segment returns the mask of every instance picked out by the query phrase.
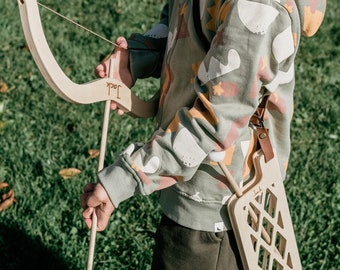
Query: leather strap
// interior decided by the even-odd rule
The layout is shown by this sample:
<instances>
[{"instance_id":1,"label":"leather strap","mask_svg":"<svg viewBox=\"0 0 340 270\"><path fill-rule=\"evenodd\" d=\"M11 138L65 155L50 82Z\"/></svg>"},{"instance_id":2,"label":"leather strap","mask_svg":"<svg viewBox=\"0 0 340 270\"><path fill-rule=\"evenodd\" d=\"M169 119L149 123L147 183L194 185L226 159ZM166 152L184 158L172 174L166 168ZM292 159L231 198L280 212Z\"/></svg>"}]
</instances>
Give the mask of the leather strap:
<instances>
[{"instance_id":1,"label":"leather strap","mask_svg":"<svg viewBox=\"0 0 340 270\"><path fill-rule=\"evenodd\" d=\"M274 156L274 154L268 131L269 130L264 127L264 116L268 102L269 98L269 95L265 95L267 96L264 96L261 102L253 115L250 119L250 123L254 126L256 135L258 140L259 148L261 148L264 154L265 159L265 163L271 160Z\"/></svg>"}]
</instances>

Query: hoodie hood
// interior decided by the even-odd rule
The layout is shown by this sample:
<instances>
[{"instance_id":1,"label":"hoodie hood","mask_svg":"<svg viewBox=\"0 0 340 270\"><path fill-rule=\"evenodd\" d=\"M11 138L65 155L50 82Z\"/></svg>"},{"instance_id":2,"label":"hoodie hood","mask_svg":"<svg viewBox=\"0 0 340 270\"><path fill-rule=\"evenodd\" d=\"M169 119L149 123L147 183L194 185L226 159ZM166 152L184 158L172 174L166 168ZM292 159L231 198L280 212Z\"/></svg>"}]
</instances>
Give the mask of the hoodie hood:
<instances>
[{"instance_id":1,"label":"hoodie hood","mask_svg":"<svg viewBox=\"0 0 340 270\"><path fill-rule=\"evenodd\" d=\"M283 4L289 12L293 12L296 5L299 15L300 15L301 27L303 35L309 37L313 36L319 28L323 20L326 8L326 4L327 0L277 0Z\"/></svg>"}]
</instances>

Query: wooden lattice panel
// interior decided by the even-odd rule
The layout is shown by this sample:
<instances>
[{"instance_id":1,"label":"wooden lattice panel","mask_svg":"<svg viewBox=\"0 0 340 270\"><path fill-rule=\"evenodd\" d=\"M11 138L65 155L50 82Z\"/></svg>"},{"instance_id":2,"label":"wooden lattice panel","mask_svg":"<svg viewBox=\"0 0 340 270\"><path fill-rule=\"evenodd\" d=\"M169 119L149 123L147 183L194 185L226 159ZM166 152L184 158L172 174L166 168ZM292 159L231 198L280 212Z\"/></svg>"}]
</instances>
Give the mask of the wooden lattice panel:
<instances>
[{"instance_id":1,"label":"wooden lattice panel","mask_svg":"<svg viewBox=\"0 0 340 270\"><path fill-rule=\"evenodd\" d=\"M279 166L276 156L266 164L262 152L259 151L254 154L254 161L256 172L256 177L248 184L243 189L243 195L238 198L235 194L231 197L228 203L229 214L235 234L243 263L245 269L259 269L268 270L275 269L279 270L284 269L291 269L298 270L302 269L295 237L285 192Z\"/></svg>"}]
</instances>

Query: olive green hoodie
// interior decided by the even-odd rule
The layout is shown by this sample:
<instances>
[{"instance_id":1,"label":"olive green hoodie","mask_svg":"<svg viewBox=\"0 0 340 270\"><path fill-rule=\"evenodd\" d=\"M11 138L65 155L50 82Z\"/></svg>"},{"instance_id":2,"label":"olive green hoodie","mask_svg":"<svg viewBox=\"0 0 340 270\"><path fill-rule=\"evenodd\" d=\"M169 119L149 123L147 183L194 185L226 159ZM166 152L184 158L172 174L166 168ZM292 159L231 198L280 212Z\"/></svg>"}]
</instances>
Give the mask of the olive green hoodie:
<instances>
[{"instance_id":1,"label":"olive green hoodie","mask_svg":"<svg viewBox=\"0 0 340 270\"><path fill-rule=\"evenodd\" d=\"M277 153L284 179L290 152L290 124L293 113L294 69L294 61L298 47L301 33L310 36L316 32L322 22L327 0L170 0L164 9L159 23L144 35L133 34L129 41L131 71L134 79L160 75L161 81L157 125L154 133L150 140L144 144L132 144L121 154L116 163L106 168L98 174L99 180L105 188L116 207L124 200L136 194L146 195L159 190L161 207L165 215L182 225L196 230L215 231L231 229L225 203L232 194L218 166L208 158L210 152L219 152L225 164L241 186L254 175L250 156L256 149L253 132L249 125L249 121L263 96L270 94L268 108L265 118L265 125L269 130L271 141Z\"/></svg>"}]
</instances>

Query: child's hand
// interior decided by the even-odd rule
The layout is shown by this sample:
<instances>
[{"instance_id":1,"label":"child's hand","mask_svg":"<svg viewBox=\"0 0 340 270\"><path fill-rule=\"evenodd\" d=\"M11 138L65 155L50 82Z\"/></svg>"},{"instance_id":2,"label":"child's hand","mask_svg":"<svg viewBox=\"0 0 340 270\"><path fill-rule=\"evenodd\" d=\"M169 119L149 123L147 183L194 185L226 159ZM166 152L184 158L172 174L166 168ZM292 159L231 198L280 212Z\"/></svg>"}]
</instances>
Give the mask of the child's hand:
<instances>
[{"instance_id":1,"label":"child's hand","mask_svg":"<svg viewBox=\"0 0 340 270\"><path fill-rule=\"evenodd\" d=\"M82 215L86 224L89 229L92 225L92 216L95 208L97 217L97 231L103 231L107 226L110 217L115 208L111 202L106 191L100 183L88 183L84 188L84 192L81 198L81 205L84 210Z\"/></svg>"},{"instance_id":2,"label":"child's hand","mask_svg":"<svg viewBox=\"0 0 340 270\"><path fill-rule=\"evenodd\" d=\"M133 85L133 80L130 72L129 65L129 57L127 49L128 44L124 37L118 37L115 42L120 46L115 48L114 53L112 54L100 64L96 67L95 72L98 77L102 78L109 77L110 74L108 74L109 71L110 61L115 61L114 69L111 73L111 76L115 79L119 80L124 83L127 87L131 88ZM123 110L119 109L116 102L112 101L111 104L111 109L114 110L118 109L117 111L120 116L124 113Z\"/></svg>"}]
</instances>

